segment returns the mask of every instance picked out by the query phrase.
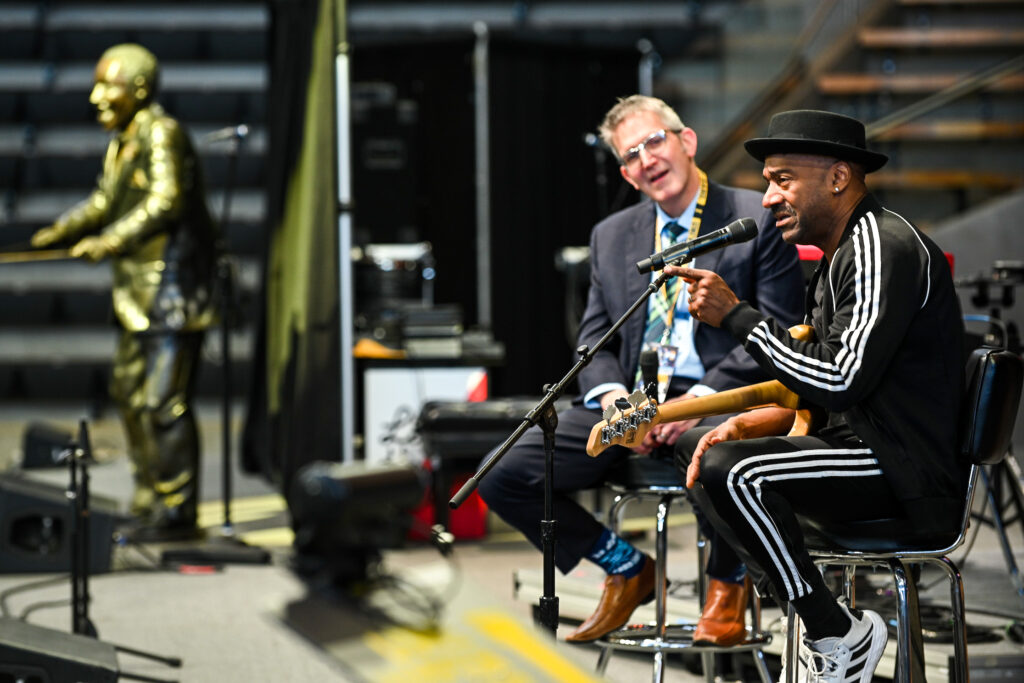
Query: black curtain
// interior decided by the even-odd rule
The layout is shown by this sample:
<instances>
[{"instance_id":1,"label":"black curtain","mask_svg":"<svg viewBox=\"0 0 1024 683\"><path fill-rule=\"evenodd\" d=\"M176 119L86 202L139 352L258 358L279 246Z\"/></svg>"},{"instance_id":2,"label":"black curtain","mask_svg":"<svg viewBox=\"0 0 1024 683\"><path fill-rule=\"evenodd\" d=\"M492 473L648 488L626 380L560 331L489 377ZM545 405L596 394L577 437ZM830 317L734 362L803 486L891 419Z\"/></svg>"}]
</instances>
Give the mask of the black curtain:
<instances>
[{"instance_id":1,"label":"black curtain","mask_svg":"<svg viewBox=\"0 0 1024 683\"><path fill-rule=\"evenodd\" d=\"M495 393L540 395L543 384L559 380L577 359L574 352L575 341L566 337L565 303L571 284L555 269L554 257L562 247L588 244L590 228L618 203L636 201L636 194L619 192L624 183L610 154L600 169L594 150L583 141L587 133L593 133L616 98L636 92L639 54L631 50L497 39L492 43L490 104L492 173L491 186L493 313L495 337L506 342L507 362L493 373ZM608 179L606 187L598 186L599 171Z\"/></svg>"},{"instance_id":2,"label":"black curtain","mask_svg":"<svg viewBox=\"0 0 1024 683\"><path fill-rule=\"evenodd\" d=\"M262 320L257 329L252 386L243 441L243 463L249 471L260 472L287 491L291 477L300 466L312 460L338 460L340 456L340 369L339 356L336 160L333 72L337 37L335 17L336 0L280 0L271 4L270 74L268 112L269 139L267 192L269 236L264 264Z\"/></svg>"},{"instance_id":3,"label":"black curtain","mask_svg":"<svg viewBox=\"0 0 1024 683\"><path fill-rule=\"evenodd\" d=\"M563 246L587 245L591 226L618 202L636 200L635 193L620 193L622 181L610 155L600 169L594 148L584 142L617 98L636 92L639 55L635 51L537 41L495 35L490 41L489 110L491 169L492 315L494 336L506 345L506 364L492 372L492 396L539 394L543 383L559 380L574 360L565 319L567 281L554 266L555 253ZM435 299L440 304L460 304L468 324L477 320L474 95L472 61L473 36L462 35L368 42L354 37L352 80L364 110L353 116L356 239L361 242L430 241L436 261ZM401 149L391 169L382 168L359 146L375 136L391 139L391 149ZM381 105L372 115L373 102L388 97L405 116ZM598 185L599 170L608 181L604 187Z\"/></svg>"}]
</instances>

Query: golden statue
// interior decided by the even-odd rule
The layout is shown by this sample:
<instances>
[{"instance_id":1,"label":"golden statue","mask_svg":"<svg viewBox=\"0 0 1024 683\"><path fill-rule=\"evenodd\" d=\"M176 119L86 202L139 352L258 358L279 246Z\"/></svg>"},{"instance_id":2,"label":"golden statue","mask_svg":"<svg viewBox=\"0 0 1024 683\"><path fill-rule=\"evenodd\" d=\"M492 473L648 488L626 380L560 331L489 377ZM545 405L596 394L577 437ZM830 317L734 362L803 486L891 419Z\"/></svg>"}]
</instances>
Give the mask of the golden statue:
<instances>
[{"instance_id":1,"label":"golden statue","mask_svg":"<svg viewBox=\"0 0 1024 683\"><path fill-rule=\"evenodd\" d=\"M142 540L196 536L196 506L198 490L199 435L191 407L204 330L216 322L215 280L221 237L207 210L198 159L185 130L154 101L159 75L155 55L137 44L121 44L106 50L97 64L90 102L95 106L99 123L114 135L107 149L98 186L87 199L32 236L33 247L70 243L70 256L94 262L110 257L113 274L113 309L121 332L114 360L110 391L122 414L135 483L132 510L142 525L137 531Z\"/></svg>"}]
</instances>

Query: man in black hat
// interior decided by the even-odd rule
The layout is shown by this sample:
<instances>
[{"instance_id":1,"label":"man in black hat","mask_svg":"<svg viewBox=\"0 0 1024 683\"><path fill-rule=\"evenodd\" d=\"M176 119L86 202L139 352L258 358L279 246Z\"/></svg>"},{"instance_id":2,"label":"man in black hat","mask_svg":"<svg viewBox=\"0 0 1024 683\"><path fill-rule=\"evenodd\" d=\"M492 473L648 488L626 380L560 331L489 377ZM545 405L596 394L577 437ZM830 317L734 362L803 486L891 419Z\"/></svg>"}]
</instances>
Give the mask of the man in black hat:
<instances>
[{"instance_id":1,"label":"man in black hat","mask_svg":"<svg viewBox=\"0 0 1024 683\"><path fill-rule=\"evenodd\" d=\"M961 316L948 264L941 250L903 217L883 208L865 187L865 175L886 164L886 156L867 150L861 122L825 111L789 111L773 116L767 137L746 141L747 152L764 163L763 175L769 185L763 197L785 242L818 246L824 254L809 285L805 320L815 328L815 341L796 341L781 324L741 300L711 271L674 267L665 270L688 281L691 314L702 322L729 331L767 373L828 414L823 426L808 436L785 437L794 421L793 411L770 407L738 415L715 428L690 431L677 444L676 457L703 508L777 597L791 603L806 625L800 667L807 667L811 681L869 681L886 642L886 625L876 613L848 608L833 598L805 549L796 516L840 521L895 516L921 531L948 532L959 524L966 473L957 463L955 448L963 365Z\"/></svg>"}]
</instances>

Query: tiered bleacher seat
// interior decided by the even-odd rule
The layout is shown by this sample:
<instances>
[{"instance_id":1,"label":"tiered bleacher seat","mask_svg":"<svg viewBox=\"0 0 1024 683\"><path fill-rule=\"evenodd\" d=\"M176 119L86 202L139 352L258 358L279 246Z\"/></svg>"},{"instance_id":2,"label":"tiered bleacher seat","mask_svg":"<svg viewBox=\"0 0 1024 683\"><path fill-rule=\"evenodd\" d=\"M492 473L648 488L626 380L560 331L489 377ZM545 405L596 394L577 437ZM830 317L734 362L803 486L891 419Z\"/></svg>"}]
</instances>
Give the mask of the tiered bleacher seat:
<instances>
[{"instance_id":1,"label":"tiered bleacher seat","mask_svg":"<svg viewBox=\"0 0 1024 683\"><path fill-rule=\"evenodd\" d=\"M842 52L824 54L826 61L806 65L810 88L791 87L788 92L807 92L784 108L821 108L857 117L868 125L869 144L890 156L889 165L869 177L869 185L886 205L910 217L924 229L1024 185L1024 0L890 0L871 12L849 13L851 25L849 45ZM763 190L761 176L747 165L733 175L735 183Z\"/></svg>"},{"instance_id":2,"label":"tiered bleacher seat","mask_svg":"<svg viewBox=\"0 0 1024 683\"><path fill-rule=\"evenodd\" d=\"M205 141L209 132L245 123L250 133L239 146L227 233L230 250L239 265L239 289L247 302L247 325L236 331L232 348L234 361L247 360L264 233L264 158L266 150L267 33L270 19L265 2L125 4L113 3L27 2L0 6L0 189L0 251L27 249L30 236L88 194L99 172L108 136L96 123L89 99L96 59L109 45L136 41L152 50L161 62L160 102L187 127L202 158L209 205L214 217L222 216L231 143ZM96 399L103 396L116 333L111 323L109 266L66 261L0 264L0 396L4 399ZM209 334L206 352L208 369L202 373L201 393L219 392L219 337ZM246 391L245 373L236 373L235 390Z\"/></svg>"}]
</instances>

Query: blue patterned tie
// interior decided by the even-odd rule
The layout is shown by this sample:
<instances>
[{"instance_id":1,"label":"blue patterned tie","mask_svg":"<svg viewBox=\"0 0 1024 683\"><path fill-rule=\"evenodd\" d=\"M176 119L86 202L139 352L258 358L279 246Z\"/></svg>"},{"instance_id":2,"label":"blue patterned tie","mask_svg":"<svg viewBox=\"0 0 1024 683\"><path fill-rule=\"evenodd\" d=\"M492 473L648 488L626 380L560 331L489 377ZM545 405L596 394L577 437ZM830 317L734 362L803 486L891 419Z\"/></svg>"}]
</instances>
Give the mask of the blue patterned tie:
<instances>
[{"instance_id":1,"label":"blue patterned tie","mask_svg":"<svg viewBox=\"0 0 1024 683\"><path fill-rule=\"evenodd\" d=\"M668 314L676 300L676 296L679 288L682 284L679 278L674 277L666 281L665 285L651 296L644 336L643 348L650 348L651 344L660 345L665 335ZM677 243L684 230L682 226L675 222L671 222L663 225L663 230L669 233L671 242L662 245L662 251ZM637 375L637 382L639 382L641 374L638 368Z\"/></svg>"}]
</instances>

